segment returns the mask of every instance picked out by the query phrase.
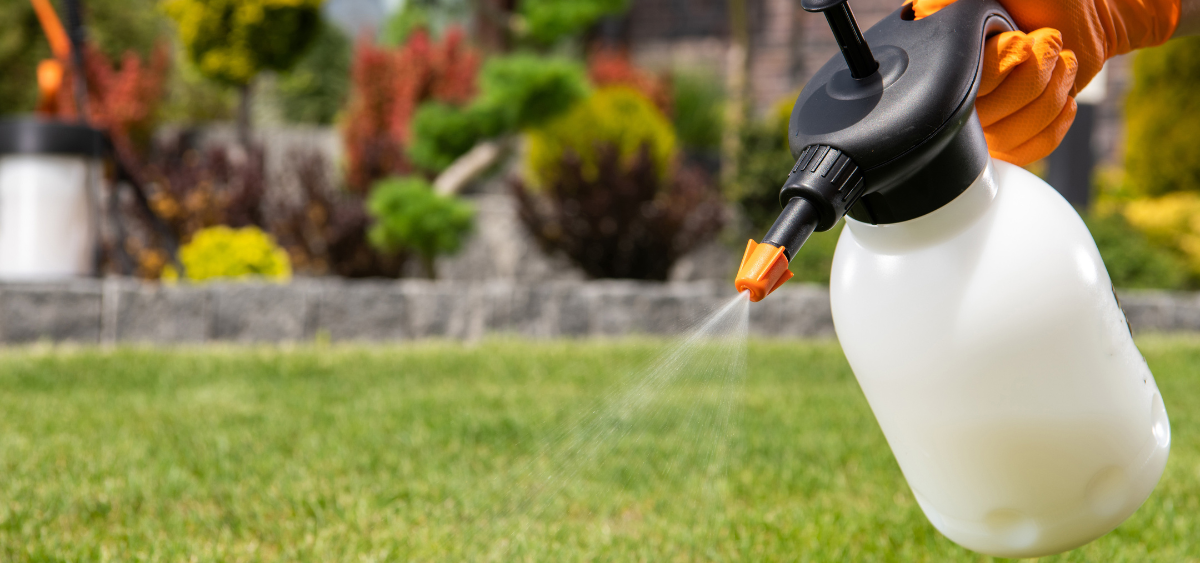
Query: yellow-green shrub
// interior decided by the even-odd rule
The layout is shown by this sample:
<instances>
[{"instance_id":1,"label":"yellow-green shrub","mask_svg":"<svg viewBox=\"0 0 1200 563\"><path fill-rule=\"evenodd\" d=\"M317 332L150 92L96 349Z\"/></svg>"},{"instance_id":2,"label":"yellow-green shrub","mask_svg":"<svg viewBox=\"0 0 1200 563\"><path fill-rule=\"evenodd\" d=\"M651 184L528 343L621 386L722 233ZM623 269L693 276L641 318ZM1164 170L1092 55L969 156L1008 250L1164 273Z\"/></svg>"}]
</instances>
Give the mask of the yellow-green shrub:
<instances>
[{"instance_id":1,"label":"yellow-green shrub","mask_svg":"<svg viewBox=\"0 0 1200 563\"><path fill-rule=\"evenodd\" d=\"M324 0L167 0L163 5L164 12L177 23L179 37L189 57L199 71L210 79L232 85L247 85L258 72L265 70L284 71L294 65L315 37L320 25L320 6Z\"/></svg>"},{"instance_id":2,"label":"yellow-green shrub","mask_svg":"<svg viewBox=\"0 0 1200 563\"><path fill-rule=\"evenodd\" d=\"M282 281L291 278L291 266L287 253L277 245L270 235L255 227L234 229L223 225L200 230L179 250L179 260L184 269L184 276L189 280L265 278ZM164 272L164 279L178 279L179 273L170 268Z\"/></svg>"},{"instance_id":3,"label":"yellow-green shrub","mask_svg":"<svg viewBox=\"0 0 1200 563\"><path fill-rule=\"evenodd\" d=\"M1200 84L1200 37L1187 37L1138 52L1133 67L1133 85L1125 106L1127 134L1125 165L1128 175L1127 180L1136 193L1146 196L1158 196L1177 191L1200 191L1200 97L1196 94Z\"/></svg>"},{"instance_id":4,"label":"yellow-green shrub","mask_svg":"<svg viewBox=\"0 0 1200 563\"><path fill-rule=\"evenodd\" d=\"M1129 202L1124 209L1124 215L1129 223L1143 233L1154 243L1176 249L1185 257L1190 268L1194 274L1200 275L1200 194L1193 192L1176 192L1157 198L1144 198Z\"/></svg>"},{"instance_id":5,"label":"yellow-green shrub","mask_svg":"<svg viewBox=\"0 0 1200 563\"><path fill-rule=\"evenodd\" d=\"M622 167L631 167L639 151L646 147L655 168L663 178L667 177L676 148L676 137L671 123L649 99L632 88L620 86L600 89L561 116L529 132L527 163L530 184L539 189L556 181L567 151L580 158L584 180L595 181L599 173L600 151L606 146L616 147Z\"/></svg>"}]
</instances>

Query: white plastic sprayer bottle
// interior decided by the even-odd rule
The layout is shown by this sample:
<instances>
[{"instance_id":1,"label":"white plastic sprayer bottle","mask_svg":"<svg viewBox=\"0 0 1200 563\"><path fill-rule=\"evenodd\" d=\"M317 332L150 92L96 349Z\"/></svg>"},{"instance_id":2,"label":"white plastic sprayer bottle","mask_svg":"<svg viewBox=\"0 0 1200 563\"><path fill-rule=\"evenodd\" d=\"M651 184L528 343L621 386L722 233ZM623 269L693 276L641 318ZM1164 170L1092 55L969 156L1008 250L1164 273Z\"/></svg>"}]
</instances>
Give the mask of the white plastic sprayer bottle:
<instances>
[{"instance_id":1,"label":"white plastic sprayer bottle","mask_svg":"<svg viewBox=\"0 0 1200 563\"><path fill-rule=\"evenodd\" d=\"M830 288L835 325L842 347L917 500L934 526L955 542L984 553L1014 557L1054 554L1087 543L1119 525L1146 500L1162 474L1169 450L1170 430L1163 402L1150 371L1135 346L1094 242L1076 212L1057 192L1025 170L997 160L964 194L932 214L897 224L873 225L849 219L836 250Z\"/></svg>"},{"instance_id":2,"label":"white plastic sprayer bottle","mask_svg":"<svg viewBox=\"0 0 1200 563\"><path fill-rule=\"evenodd\" d=\"M785 210L760 245L751 241L736 283L757 302L790 277L786 264L814 230L828 230L846 213L846 224L835 254L830 287L834 325L844 352L919 505L936 528L958 544L986 554L1009 557L1045 556L1078 547L1112 530L1137 510L1158 483L1169 453L1170 431L1166 410L1151 373L1136 347L1095 244L1075 210L1046 183L1016 166L990 159L974 107L983 39L1013 26L1005 11L993 1L957 2L929 17L914 22L907 6L860 36L844 0L802 0L805 9L825 11L846 58L830 60L805 87L792 114L789 136L798 161L780 195Z\"/></svg>"}]
</instances>

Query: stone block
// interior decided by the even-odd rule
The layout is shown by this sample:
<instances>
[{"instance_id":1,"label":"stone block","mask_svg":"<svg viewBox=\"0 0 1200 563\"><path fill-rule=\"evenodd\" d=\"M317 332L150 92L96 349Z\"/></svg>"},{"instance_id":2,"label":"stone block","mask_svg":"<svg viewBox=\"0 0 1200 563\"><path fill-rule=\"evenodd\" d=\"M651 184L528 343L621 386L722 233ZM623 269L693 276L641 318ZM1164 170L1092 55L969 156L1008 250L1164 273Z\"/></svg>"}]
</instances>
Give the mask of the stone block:
<instances>
[{"instance_id":1,"label":"stone block","mask_svg":"<svg viewBox=\"0 0 1200 563\"><path fill-rule=\"evenodd\" d=\"M297 281L287 284L258 283L216 284L209 287L215 307L213 338L219 340L242 342L271 342L296 341L312 338L315 332L314 319L315 303L319 297L319 284Z\"/></svg>"},{"instance_id":2,"label":"stone block","mask_svg":"<svg viewBox=\"0 0 1200 563\"><path fill-rule=\"evenodd\" d=\"M1121 306L1134 333L1192 331L1200 331L1200 298L1195 294L1158 291L1120 291L1118 295Z\"/></svg>"},{"instance_id":3,"label":"stone block","mask_svg":"<svg viewBox=\"0 0 1200 563\"><path fill-rule=\"evenodd\" d=\"M796 284L792 287L784 286L772 294L760 304L751 304L750 331L755 334L772 337L834 337L834 331L828 291L826 288L812 285Z\"/></svg>"},{"instance_id":4,"label":"stone block","mask_svg":"<svg viewBox=\"0 0 1200 563\"><path fill-rule=\"evenodd\" d=\"M130 281L119 284L115 292L106 292L106 298L116 298L116 304L105 304L116 309L114 338L120 342L166 343L201 342L211 339L213 329L213 312L209 292L205 286L167 286Z\"/></svg>"},{"instance_id":5,"label":"stone block","mask_svg":"<svg viewBox=\"0 0 1200 563\"><path fill-rule=\"evenodd\" d=\"M399 283L387 281L363 281L347 282L328 282L321 289L316 311L316 330L326 331L333 340L391 341L412 338L408 323L409 297Z\"/></svg>"},{"instance_id":6,"label":"stone block","mask_svg":"<svg viewBox=\"0 0 1200 563\"><path fill-rule=\"evenodd\" d=\"M56 282L2 285L0 289L0 342L11 343L21 343L45 340L60 342L99 343L101 331L102 289L100 280L85 279L66 282Z\"/></svg>"}]
</instances>

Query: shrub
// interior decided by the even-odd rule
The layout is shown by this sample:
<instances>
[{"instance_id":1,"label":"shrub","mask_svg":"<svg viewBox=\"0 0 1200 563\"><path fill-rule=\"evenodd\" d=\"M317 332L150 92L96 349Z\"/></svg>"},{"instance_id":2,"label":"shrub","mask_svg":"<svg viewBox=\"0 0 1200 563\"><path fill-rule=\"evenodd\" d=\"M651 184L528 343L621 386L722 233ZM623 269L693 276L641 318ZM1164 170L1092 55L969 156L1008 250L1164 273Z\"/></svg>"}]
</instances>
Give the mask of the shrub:
<instances>
[{"instance_id":1,"label":"shrub","mask_svg":"<svg viewBox=\"0 0 1200 563\"><path fill-rule=\"evenodd\" d=\"M1133 86L1127 99L1125 108L1127 129L1126 160L1128 180L1136 192L1148 196L1157 196L1176 191L1200 192L1200 98L1195 94L1200 85L1200 37L1189 37L1171 41L1161 46L1138 51L1133 67Z\"/></svg>"},{"instance_id":2,"label":"shrub","mask_svg":"<svg viewBox=\"0 0 1200 563\"><path fill-rule=\"evenodd\" d=\"M87 103L89 121L92 125L105 130L121 156L132 159L137 148L144 148L156 124L164 85L169 69L168 53L165 45L160 44L146 60L133 51L126 51L117 65L95 46L88 44L83 49L84 71L87 78ZM52 114L62 120L75 120L78 115L75 102L72 73L67 72L61 87L58 91Z\"/></svg>"},{"instance_id":3,"label":"shrub","mask_svg":"<svg viewBox=\"0 0 1200 563\"><path fill-rule=\"evenodd\" d=\"M537 41L546 44L552 44L565 37L577 34L585 30L602 17L624 11L628 6L630 0L522 0L519 4L519 12L527 25L528 35Z\"/></svg>"},{"instance_id":4,"label":"shrub","mask_svg":"<svg viewBox=\"0 0 1200 563\"><path fill-rule=\"evenodd\" d=\"M720 83L713 79L695 74L678 74L673 77L672 86L674 97L673 123L680 145L686 149L705 151L716 151L720 145L723 127L724 91Z\"/></svg>"},{"instance_id":5,"label":"shrub","mask_svg":"<svg viewBox=\"0 0 1200 563\"><path fill-rule=\"evenodd\" d=\"M779 193L795 162L790 152L787 136L788 123L794 95L779 100L764 120L749 125L743 129L737 177L733 185L725 186L730 200L738 204L749 221L756 237L766 232L782 210L779 201Z\"/></svg>"},{"instance_id":6,"label":"shrub","mask_svg":"<svg viewBox=\"0 0 1200 563\"><path fill-rule=\"evenodd\" d=\"M632 159L622 158L620 149L612 142L593 149L594 164L589 168L573 150L564 150L554 165L554 180L533 192L519 181L514 183L523 223L546 250L565 254L591 277L665 280L673 263L683 254L711 239L724 226L725 214L721 198L705 173L698 168L683 167L663 177L648 145L635 152Z\"/></svg>"},{"instance_id":7,"label":"shrub","mask_svg":"<svg viewBox=\"0 0 1200 563\"><path fill-rule=\"evenodd\" d=\"M283 116L293 122L324 124L332 123L336 115L345 104L349 89L350 66L352 53L351 43L342 32L332 25L322 22L319 32L311 49L298 62L294 68L279 78L278 88Z\"/></svg>"},{"instance_id":8,"label":"shrub","mask_svg":"<svg viewBox=\"0 0 1200 563\"><path fill-rule=\"evenodd\" d=\"M664 114L672 115L672 85L666 78L654 75L635 66L626 53L607 49L602 49L593 53L588 59L588 71L591 82L597 87L618 86L628 86L640 92L653 102Z\"/></svg>"},{"instance_id":9,"label":"shrub","mask_svg":"<svg viewBox=\"0 0 1200 563\"><path fill-rule=\"evenodd\" d=\"M199 230L219 225L236 227L263 226L262 202L264 193L265 170L262 150L256 147L214 146L202 150L192 147L187 135L164 135L149 152L149 158L137 161L135 174L143 182L150 208L156 217L149 217L130 201L123 199L119 203L124 216L118 226L123 242L122 250L130 255L137 264L129 264L127 270L135 270L139 277L155 279L161 275L171 248L171 241L187 241Z\"/></svg>"},{"instance_id":10,"label":"shrub","mask_svg":"<svg viewBox=\"0 0 1200 563\"><path fill-rule=\"evenodd\" d=\"M266 214L270 232L287 251L295 271L317 276L334 274L349 278L380 277L396 278L400 276L406 255L385 255L375 251L366 238L371 218L367 217L364 196L339 189L326 156L318 148L292 149L285 156L287 166L295 170L298 188L289 198L276 198Z\"/></svg>"},{"instance_id":11,"label":"shrub","mask_svg":"<svg viewBox=\"0 0 1200 563\"><path fill-rule=\"evenodd\" d=\"M1157 198L1145 198L1132 201L1125 206L1124 215L1130 224L1146 235L1151 242L1175 250L1181 254L1192 274L1200 276L1200 194L1192 192L1177 192Z\"/></svg>"},{"instance_id":12,"label":"shrub","mask_svg":"<svg viewBox=\"0 0 1200 563\"><path fill-rule=\"evenodd\" d=\"M612 87L598 90L583 102L549 123L530 132L528 147L528 172L532 186L536 188L558 184L558 176L564 168L568 153L578 160L579 172L585 182L595 182L600 176L601 152L612 146L616 151L617 165L626 172L632 171L644 148L647 152L648 164L659 176L660 184L666 184L676 147L674 131L664 115L643 95L628 87Z\"/></svg>"},{"instance_id":13,"label":"shrub","mask_svg":"<svg viewBox=\"0 0 1200 563\"><path fill-rule=\"evenodd\" d=\"M541 57L529 54L518 54L509 56L492 58L484 67L480 76L481 95L478 103L500 114L505 129L511 131L540 125L556 117L576 104L588 91L585 70L576 63L565 58Z\"/></svg>"},{"instance_id":14,"label":"shrub","mask_svg":"<svg viewBox=\"0 0 1200 563\"><path fill-rule=\"evenodd\" d=\"M470 206L452 197L446 197L436 194L428 183L420 178L390 178L377 184L372 190L367 206L369 213L376 220L369 233L370 242L380 251L390 253L408 250L418 254L429 278L436 278L435 260L438 255L457 252L472 228L474 212Z\"/></svg>"},{"instance_id":15,"label":"shrub","mask_svg":"<svg viewBox=\"0 0 1200 563\"><path fill-rule=\"evenodd\" d=\"M1104 214L1093 214L1085 219L1102 257L1114 286L1121 288L1183 289L1188 283L1188 265L1175 253L1154 244L1144 235L1130 225L1122 215L1114 213Z\"/></svg>"},{"instance_id":16,"label":"shrub","mask_svg":"<svg viewBox=\"0 0 1200 563\"><path fill-rule=\"evenodd\" d=\"M414 142L407 152L413 163L424 169L436 172L442 171L482 140L502 134L504 127L500 114L483 105L475 104L463 109L437 103L426 103L419 108L413 120Z\"/></svg>"},{"instance_id":17,"label":"shrub","mask_svg":"<svg viewBox=\"0 0 1200 563\"><path fill-rule=\"evenodd\" d=\"M466 45L462 31L456 28L448 31L440 43L435 43L424 30L416 30L399 49L379 48L367 41L360 41L356 47L352 69L351 92L345 128L343 132L346 149L348 186L354 191L365 192L377 179L413 171L405 152L412 140L411 121L419 105L428 100L455 105L466 104L475 94L479 56Z\"/></svg>"},{"instance_id":18,"label":"shrub","mask_svg":"<svg viewBox=\"0 0 1200 563\"><path fill-rule=\"evenodd\" d=\"M191 60L204 75L215 81L237 86L248 84L261 70L288 70L305 51L315 37L320 21L319 8L322 0L167 0L163 9L178 25L180 38Z\"/></svg>"},{"instance_id":19,"label":"shrub","mask_svg":"<svg viewBox=\"0 0 1200 563\"><path fill-rule=\"evenodd\" d=\"M202 281L216 279L233 279L264 278L282 281L291 278L291 269L287 253L276 245L271 237L256 227L233 229L223 225L200 230L179 250L179 258L184 269L183 276L192 281ZM178 279L179 274L171 268L163 275L167 279Z\"/></svg>"},{"instance_id":20,"label":"shrub","mask_svg":"<svg viewBox=\"0 0 1200 563\"><path fill-rule=\"evenodd\" d=\"M582 69L568 60L539 58L528 55L490 58L481 74L481 92L474 102L463 108L432 102L422 105L413 121L414 140L407 154L417 166L433 172L440 172L481 141L542 123L563 112L584 96L587 88Z\"/></svg>"}]
</instances>

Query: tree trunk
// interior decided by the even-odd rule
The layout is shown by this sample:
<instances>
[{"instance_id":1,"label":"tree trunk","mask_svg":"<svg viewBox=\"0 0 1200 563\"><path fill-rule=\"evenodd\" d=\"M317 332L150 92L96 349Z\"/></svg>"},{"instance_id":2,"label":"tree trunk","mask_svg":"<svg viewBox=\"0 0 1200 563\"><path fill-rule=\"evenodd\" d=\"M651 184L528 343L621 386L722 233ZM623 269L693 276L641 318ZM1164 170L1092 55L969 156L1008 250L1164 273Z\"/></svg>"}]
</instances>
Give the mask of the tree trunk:
<instances>
[{"instance_id":1,"label":"tree trunk","mask_svg":"<svg viewBox=\"0 0 1200 563\"><path fill-rule=\"evenodd\" d=\"M506 53L512 48L511 30L513 14L516 9L516 0L481 0L476 3L477 7L475 13L475 40L487 53Z\"/></svg>"},{"instance_id":2,"label":"tree trunk","mask_svg":"<svg viewBox=\"0 0 1200 563\"><path fill-rule=\"evenodd\" d=\"M251 109L253 89L252 82L249 82L239 87L239 105L237 115L237 138L242 147L248 149L250 145L251 137Z\"/></svg>"},{"instance_id":3,"label":"tree trunk","mask_svg":"<svg viewBox=\"0 0 1200 563\"><path fill-rule=\"evenodd\" d=\"M739 173L738 164L741 148L741 137L747 110L746 104L748 84L749 48L749 39L746 6L746 0L729 0L730 41L727 53L726 68L726 76L727 104L725 110L725 125L721 146L721 167L723 184L728 187L735 183Z\"/></svg>"},{"instance_id":4,"label":"tree trunk","mask_svg":"<svg viewBox=\"0 0 1200 563\"><path fill-rule=\"evenodd\" d=\"M437 280L436 267L436 256L431 254L429 255L423 253L419 253L419 258L429 280Z\"/></svg>"}]
</instances>

